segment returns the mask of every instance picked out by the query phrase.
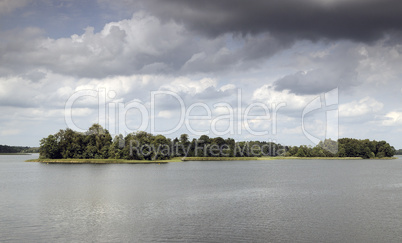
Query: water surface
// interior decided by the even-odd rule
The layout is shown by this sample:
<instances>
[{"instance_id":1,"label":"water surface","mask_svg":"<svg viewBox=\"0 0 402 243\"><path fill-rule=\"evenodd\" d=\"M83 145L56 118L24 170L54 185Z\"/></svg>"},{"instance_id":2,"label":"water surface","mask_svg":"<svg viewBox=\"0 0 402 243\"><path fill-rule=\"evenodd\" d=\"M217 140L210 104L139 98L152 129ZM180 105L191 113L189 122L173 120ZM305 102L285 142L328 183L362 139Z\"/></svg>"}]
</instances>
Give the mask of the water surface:
<instances>
[{"instance_id":1,"label":"water surface","mask_svg":"<svg viewBox=\"0 0 402 243\"><path fill-rule=\"evenodd\" d=\"M402 242L402 160L307 160L190 162L146 165L136 164L113 164L105 165L24 163L23 161L38 156L0 156L0 242L85 242L172 241L209 242L214 241L279 242Z\"/></svg>"}]
</instances>

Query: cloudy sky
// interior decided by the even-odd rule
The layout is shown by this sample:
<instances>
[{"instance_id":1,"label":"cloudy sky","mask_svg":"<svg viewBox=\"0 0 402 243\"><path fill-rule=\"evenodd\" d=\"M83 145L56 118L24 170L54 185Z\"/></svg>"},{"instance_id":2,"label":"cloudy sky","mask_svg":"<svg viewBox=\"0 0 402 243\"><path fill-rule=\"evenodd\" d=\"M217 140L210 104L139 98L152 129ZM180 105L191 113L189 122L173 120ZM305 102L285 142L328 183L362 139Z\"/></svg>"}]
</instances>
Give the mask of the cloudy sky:
<instances>
[{"instance_id":1,"label":"cloudy sky","mask_svg":"<svg viewBox=\"0 0 402 243\"><path fill-rule=\"evenodd\" d=\"M201 134L234 138L238 140L269 140L289 145L313 144L312 137L317 139L342 137L365 138L389 141L396 149L402 147L402 0L205 0L195 1L173 0L113 0L63 0L0 0L0 140L0 144L38 146L40 139L68 127L78 131L87 129L91 124L98 122L108 128L112 134L133 132L138 129L161 134L173 138L184 132L195 138Z\"/></svg>"}]
</instances>

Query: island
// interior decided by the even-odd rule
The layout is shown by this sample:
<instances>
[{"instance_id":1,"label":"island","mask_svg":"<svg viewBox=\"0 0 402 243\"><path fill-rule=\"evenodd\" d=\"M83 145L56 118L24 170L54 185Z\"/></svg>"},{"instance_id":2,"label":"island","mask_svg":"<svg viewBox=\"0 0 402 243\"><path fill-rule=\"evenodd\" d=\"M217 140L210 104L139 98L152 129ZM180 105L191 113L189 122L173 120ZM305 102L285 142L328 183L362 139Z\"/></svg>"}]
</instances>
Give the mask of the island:
<instances>
[{"instance_id":1,"label":"island","mask_svg":"<svg viewBox=\"0 0 402 243\"><path fill-rule=\"evenodd\" d=\"M39 159L33 160L27 162L59 163L100 163L130 163L134 164L143 163L162 163L188 161L215 161L248 160L295 159L392 159L397 150L385 141L362 140L350 138L341 138L336 141L329 139L324 140L314 147L304 145L298 146L287 146L271 142L261 141L245 141L237 142L231 138L225 139L221 137L210 138L207 134L190 140L188 134L183 134L178 138L171 139L161 135L155 135L142 131L131 133L124 137L121 134L113 138L108 130L97 124L93 124L86 132L82 133L74 131L68 128L40 140Z\"/></svg>"}]
</instances>

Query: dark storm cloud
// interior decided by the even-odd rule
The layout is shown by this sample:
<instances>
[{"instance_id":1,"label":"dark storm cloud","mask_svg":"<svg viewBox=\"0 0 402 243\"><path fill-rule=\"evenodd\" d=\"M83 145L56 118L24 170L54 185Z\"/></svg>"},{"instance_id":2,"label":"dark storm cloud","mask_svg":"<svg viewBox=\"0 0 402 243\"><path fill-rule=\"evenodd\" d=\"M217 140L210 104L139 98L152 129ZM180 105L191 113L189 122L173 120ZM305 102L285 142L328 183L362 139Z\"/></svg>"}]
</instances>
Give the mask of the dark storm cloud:
<instances>
[{"instance_id":1,"label":"dark storm cloud","mask_svg":"<svg viewBox=\"0 0 402 243\"><path fill-rule=\"evenodd\" d=\"M288 75L278 80L274 84L275 90L280 91L287 90L298 95L306 95L319 94L331 90L335 88L341 88L348 87L356 85L356 79L357 73L352 70L342 70L342 72L337 72L332 70L328 69L318 69L307 72L298 72L294 74Z\"/></svg>"},{"instance_id":2,"label":"dark storm cloud","mask_svg":"<svg viewBox=\"0 0 402 243\"><path fill-rule=\"evenodd\" d=\"M255 34L269 32L283 39L309 39L314 40L322 38L335 39L350 39L360 41L370 41L378 39L387 31L400 30L402 26L402 0L343 0L339 1L331 0L221 0L199 0L195 1L179 0L148 0L143 3L146 9L164 19L173 19L186 25L192 29L211 36L215 36L229 32L245 34Z\"/></svg>"},{"instance_id":3,"label":"dark storm cloud","mask_svg":"<svg viewBox=\"0 0 402 243\"><path fill-rule=\"evenodd\" d=\"M335 88L339 88L343 90L352 88L361 84L362 80L358 78L359 74L358 68L362 61L366 60L360 49L356 48L355 44L348 42L343 42L333 46L331 50L318 54L318 56L310 55L307 62L314 63L315 68L304 71L300 71L292 74L287 75L275 81L274 86L275 90L279 91L288 90L292 93L299 95L311 95L326 92Z\"/></svg>"}]
</instances>

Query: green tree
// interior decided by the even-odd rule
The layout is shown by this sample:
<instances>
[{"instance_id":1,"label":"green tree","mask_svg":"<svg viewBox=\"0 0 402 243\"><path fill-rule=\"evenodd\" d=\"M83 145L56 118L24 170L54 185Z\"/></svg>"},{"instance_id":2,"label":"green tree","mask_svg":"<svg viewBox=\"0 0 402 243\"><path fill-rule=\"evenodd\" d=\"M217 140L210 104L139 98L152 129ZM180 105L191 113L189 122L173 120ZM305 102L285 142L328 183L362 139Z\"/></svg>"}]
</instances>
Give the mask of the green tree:
<instances>
[{"instance_id":1,"label":"green tree","mask_svg":"<svg viewBox=\"0 0 402 243\"><path fill-rule=\"evenodd\" d=\"M307 147L305 146L300 146L296 154L294 155L297 157L308 157Z\"/></svg>"},{"instance_id":2,"label":"green tree","mask_svg":"<svg viewBox=\"0 0 402 243\"><path fill-rule=\"evenodd\" d=\"M311 156L314 157L327 157L325 153L324 154L324 149L320 146L318 145L314 147L311 152Z\"/></svg>"},{"instance_id":3,"label":"green tree","mask_svg":"<svg viewBox=\"0 0 402 243\"><path fill-rule=\"evenodd\" d=\"M154 155L153 160L158 159L162 160L169 159L171 158L170 141L169 139L162 135L158 135L154 137L153 138L151 144L152 145L152 149L154 149L153 153Z\"/></svg>"},{"instance_id":4,"label":"green tree","mask_svg":"<svg viewBox=\"0 0 402 243\"><path fill-rule=\"evenodd\" d=\"M40 142L40 158L47 159L58 159L62 158L61 151L57 139L54 135L50 135L46 138L43 138Z\"/></svg>"}]
</instances>

